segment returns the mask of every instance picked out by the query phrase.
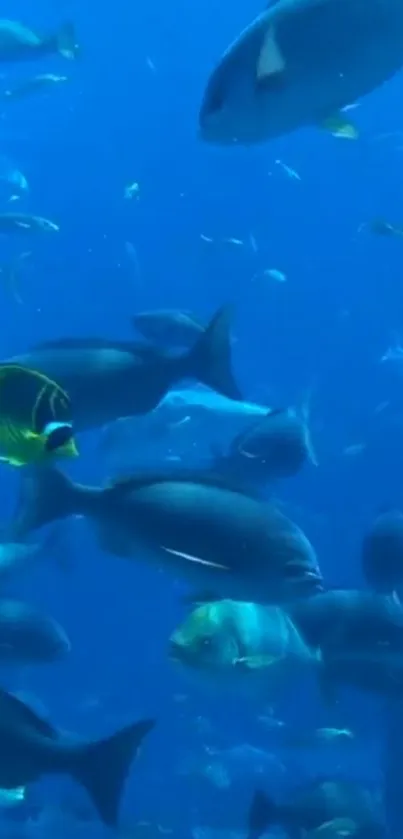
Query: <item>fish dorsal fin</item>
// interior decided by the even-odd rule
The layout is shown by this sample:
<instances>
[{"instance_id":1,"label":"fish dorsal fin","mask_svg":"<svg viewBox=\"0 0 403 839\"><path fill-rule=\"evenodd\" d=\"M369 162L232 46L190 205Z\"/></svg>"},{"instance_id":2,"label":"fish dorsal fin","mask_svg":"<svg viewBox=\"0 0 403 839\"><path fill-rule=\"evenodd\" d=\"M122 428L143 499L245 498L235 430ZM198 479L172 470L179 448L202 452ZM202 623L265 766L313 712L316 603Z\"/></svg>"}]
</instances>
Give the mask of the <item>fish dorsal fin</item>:
<instances>
[{"instance_id":1,"label":"fish dorsal fin","mask_svg":"<svg viewBox=\"0 0 403 839\"><path fill-rule=\"evenodd\" d=\"M193 470L188 470L176 469L173 471L148 472L131 475L123 475L115 478L107 484L106 490L112 493L125 494L153 484L166 483L190 483L229 491L253 498L259 498L258 494L247 491L243 485L232 481L218 474L200 472Z\"/></svg>"},{"instance_id":2,"label":"fish dorsal fin","mask_svg":"<svg viewBox=\"0 0 403 839\"><path fill-rule=\"evenodd\" d=\"M257 83L265 85L267 80L280 79L286 68L286 63L280 47L277 41L274 26L270 25L267 29L264 35L256 67L256 75Z\"/></svg>"},{"instance_id":3,"label":"fish dorsal fin","mask_svg":"<svg viewBox=\"0 0 403 839\"><path fill-rule=\"evenodd\" d=\"M24 725L32 729L38 734L54 740L58 739L58 731L48 722L39 717L36 712L17 697L0 687L0 717L7 719L7 715L13 721L15 725Z\"/></svg>"}]
</instances>

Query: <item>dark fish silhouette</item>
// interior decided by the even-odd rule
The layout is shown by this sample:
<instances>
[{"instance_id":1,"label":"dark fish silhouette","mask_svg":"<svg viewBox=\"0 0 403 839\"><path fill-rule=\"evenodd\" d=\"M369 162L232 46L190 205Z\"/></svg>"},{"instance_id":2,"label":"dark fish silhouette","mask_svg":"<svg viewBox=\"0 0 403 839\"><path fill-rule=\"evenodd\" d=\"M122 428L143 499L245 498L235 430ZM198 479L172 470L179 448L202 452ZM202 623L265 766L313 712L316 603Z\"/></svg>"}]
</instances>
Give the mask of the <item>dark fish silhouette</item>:
<instances>
[{"instance_id":1,"label":"dark fish silhouette","mask_svg":"<svg viewBox=\"0 0 403 839\"><path fill-rule=\"evenodd\" d=\"M230 313L229 309L221 309L212 320L190 351L180 355L169 355L155 347L140 343L87 338L74 338L49 341L10 361L34 368L57 380L67 391L72 401L75 427L80 430L103 426L119 418L146 413L154 409L171 388L183 379L196 379L222 394L236 400L242 398L231 371L231 350L229 337Z\"/></svg>"},{"instance_id":2,"label":"dark fish silhouette","mask_svg":"<svg viewBox=\"0 0 403 839\"><path fill-rule=\"evenodd\" d=\"M145 736L154 726L154 720L145 720L130 725L105 740L84 744L63 734L41 718L23 702L0 688L0 788L10 789L26 785L47 774L68 774L84 786L93 802L102 820L106 825L115 826L117 822L119 805L124 783L132 761Z\"/></svg>"},{"instance_id":3,"label":"dark fish silhouette","mask_svg":"<svg viewBox=\"0 0 403 839\"><path fill-rule=\"evenodd\" d=\"M0 599L0 663L46 663L65 658L71 649L70 642L64 630L55 620L42 614L34 607L16 600Z\"/></svg>"},{"instance_id":4,"label":"dark fish silhouette","mask_svg":"<svg viewBox=\"0 0 403 839\"><path fill-rule=\"evenodd\" d=\"M32 530L54 520L77 514L85 515L95 526L101 546L110 553L131 559L143 559L164 567L192 582L198 590L196 600L207 591L219 598L223 597L260 602L280 602L300 596L304 597L322 590L322 578L313 547L299 527L274 507L229 486L221 479L177 470L153 475L146 473L124 479L105 489L85 487L73 483L58 471L42 468L24 474L21 509L9 537L23 538Z\"/></svg>"}]
</instances>

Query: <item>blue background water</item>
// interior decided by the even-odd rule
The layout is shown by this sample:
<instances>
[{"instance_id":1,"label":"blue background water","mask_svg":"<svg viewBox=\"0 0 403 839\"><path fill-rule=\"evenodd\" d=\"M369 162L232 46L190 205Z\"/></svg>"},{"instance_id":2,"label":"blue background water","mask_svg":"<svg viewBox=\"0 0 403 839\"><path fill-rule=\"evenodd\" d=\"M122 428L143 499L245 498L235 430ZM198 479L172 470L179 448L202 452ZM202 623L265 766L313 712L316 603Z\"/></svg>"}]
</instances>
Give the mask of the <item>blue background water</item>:
<instances>
[{"instance_id":1,"label":"blue background water","mask_svg":"<svg viewBox=\"0 0 403 839\"><path fill-rule=\"evenodd\" d=\"M336 139L311 129L255 149L224 150L206 147L197 139L197 112L206 78L219 54L260 6L239 1L226 6L203 2L160 4L58 2L17 0L1 13L43 30L55 28L65 17L75 21L83 56L73 65L53 56L37 65L4 66L4 84L40 71L68 73L70 82L46 95L6 105L0 125L1 148L27 176L31 188L18 207L57 221L61 232L28 241L33 256L22 277L22 306L0 289L2 312L0 351L5 357L49 336L98 334L118 338L131 337L130 314L150 307L182 307L206 318L224 301L236 304L234 363L245 397L281 405L298 402L312 385L312 430L320 464L277 490L315 544L329 583L360 584L359 551L361 535L382 503L402 503L402 385L399 366L378 363L403 321L403 251L400 241L375 237L359 226L379 216L400 223L403 168L401 129L401 76L352 111L361 133L356 143ZM101 555L82 523L74 528L74 572L64 577L48 563L13 588L57 617L70 633L74 649L68 663L6 675L10 685L30 689L43 700L54 720L89 737L104 733L139 715L156 715L159 723L133 773L126 800L127 819L156 821L188 836L188 825L215 822L241 827L244 807L255 782L256 762L247 756L225 762L234 784L230 791L219 791L198 772L180 773L189 752L201 756L205 742L224 748L248 742L273 754L271 735L257 722L257 709L214 692L208 695L172 668L166 657L167 636L183 614L176 588L151 570ZM94 435L86 435L77 475L84 479L106 477L95 454ZM349 701L348 714L355 723L364 714L375 740L381 714L362 698ZM377 785L380 769L359 751L350 762L350 771ZM6 468L1 476L2 504L10 512L17 480ZM263 768L268 788L281 788L283 775L272 759ZM22 249L20 241L4 239L1 253L5 260ZM287 274L284 285L263 277L263 270L276 267ZM124 200L124 188L135 180L141 189L138 200ZM302 772L302 759L286 760L286 776ZM280 160L298 171L302 181L290 179L275 161ZM283 714L310 714L293 700ZM356 455L343 454L346 447L364 442L366 448ZM125 242L133 244L139 263L128 258ZM223 241L232 236L245 242L239 246ZM259 245L256 253L251 246L251 234Z\"/></svg>"}]
</instances>

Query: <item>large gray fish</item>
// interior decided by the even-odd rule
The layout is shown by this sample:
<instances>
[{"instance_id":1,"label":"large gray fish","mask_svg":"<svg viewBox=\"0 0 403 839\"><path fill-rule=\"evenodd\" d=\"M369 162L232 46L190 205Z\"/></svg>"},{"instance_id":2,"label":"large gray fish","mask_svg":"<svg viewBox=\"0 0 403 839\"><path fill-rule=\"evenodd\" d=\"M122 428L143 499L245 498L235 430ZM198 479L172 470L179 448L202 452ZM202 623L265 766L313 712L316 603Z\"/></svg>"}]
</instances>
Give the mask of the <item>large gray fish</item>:
<instances>
[{"instance_id":1,"label":"large gray fish","mask_svg":"<svg viewBox=\"0 0 403 839\"><path fill-rule=\"evenodd\" d=\"M403 698L403 606L391 597L366 591L352 590L334 590L322 593L303 602L296 602L287 609L291 618L307 645L320 649L322 669L322 686L327 698L333 699L336 685L348 684L359 689L391 697Z\"/></svg>"},{"instance_id":2,"label":"large gray fish","mask_svg":"<svg viewBox=\"0 0 403 839\"><path fill-rule=\"evenodd\" d=\"M252 144L285 134L301 127L314 124L328 126L339 121L341 109L372 91L395 74L403 66L403 4L398 0L272 0L266 10L253 20L228 48L210 77L201 107L199 119L201 137L206 141L221 144Z\"/></svg>"},{"instance_id":3,"label":"large gray fish","mask_svg":"<svg viewBox=\"0 0 403 839\"><path fill-rule=\"evenodd\" d=\"M306 596L322 590L322 579L314 549L299 527L275 508L228 486L219 479L177 472L153 475L147 473L122 480L107 488L91 488L74 484L65 476L53 469L41 468L23 476L22 508L11 532L19 538L50 521L77 514L88 517L95 526L101 546L110 553L131 559L143 558L188 580L198 588L197 599L227 598L275 603L301 596Z\"/></svg>"},{"instance_id":4,"label":"large gray fish","mask_svg":"<svg viewBox=\"0 0 403 839\"><path fill-rule=\"evenodd\" d=\"M66 657L71 648L70 642L63 628L53 619L44 615L32 606L15 600L6 600L0 599L0 663L17 663L21 664L44 663L52 662Z\"/></svg>"},{"instance_id":5,"label":"large gray fish","mask_svg":"<svg viewBox=\"0 0 403 839\"><path fill-rule=\"evenodd\" d=\"M241 397L231 372L231 352L229 335L230 313L228 309L223 309L218 312L192 349L182 355L168 355L154 347L139 343L91 338L69 338L47 342L22 355L16 356L9 360L46 374L60 384L69 395L72 404L75 426L78 431L101 426L120 418L146 413L152 410L177 382L184 379L196 379L233 400Z\"/></svg>"},{"instance_id":6,"label":"large gray fish","mask_svg":"<svg viewBox=\"0 0 403 839\"><path fill-rule=\"evenodd\" d=\"M11 789L24 786L47 774L68 774L84 786L93 802L102 820L106 825L115 826L118 818L118 810L125 780L131 764L145 736L154 726L154 720L145 720L130 725L108 738L97 742L83 743L61 733L19 699L0 688L0 788Z\"/></svg>"},{"instance_id":7,"label":"large gray fish","mask_svg":"<svg viewBox=\"0 0 403 839\"><path fill-rule=\"evenodd\" d=\"M45 35L40 35L24 25L14 20L0 19L0 61L14 61L36 59L54 53L58 53L69 60L75 58L78 53L74 25L70 22L64 23L58 31Z\"/></svg>"},{"instance_id":8,"label":"large gray fish","mask_svg":"<svg viewBox=\"0 0 403 839\"><path fill-rule=\"evenodd\" d=\"M113 473L117 473L123 469L127 472L133 465L137 470L143 466L150 467L150 459L156 465L171 457L181 460L189 466L210 468L211 448L217 453L225 450L233 437L266 416L268 409L258 404L228 399L204 387L197 387L169 391L154 410L147 414L121 418L104 429L101 437L99 450L105 457Z\"/></svg>"}]
</instances>

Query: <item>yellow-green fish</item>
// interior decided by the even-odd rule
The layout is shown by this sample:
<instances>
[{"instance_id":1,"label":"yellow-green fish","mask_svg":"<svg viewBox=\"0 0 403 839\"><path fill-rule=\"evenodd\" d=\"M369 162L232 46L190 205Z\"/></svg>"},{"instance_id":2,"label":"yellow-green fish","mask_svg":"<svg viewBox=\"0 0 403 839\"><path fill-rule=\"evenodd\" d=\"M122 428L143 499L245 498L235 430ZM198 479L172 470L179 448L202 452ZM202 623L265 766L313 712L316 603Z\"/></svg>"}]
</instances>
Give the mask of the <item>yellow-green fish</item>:
<instances>
[{"instance_id":1,"label":"yellow-green fish","mask_svg":"<svg viewBox=\"0 0 403 839\"><path fill-rule=\"evenodd\" d=\"M6 462L14 466L21 466L40 462L54 456L75 457L78 453L73 437L70 400L67 394L60 386L43 374L19 365L3 363L0 367L0 461Z\"/></svg>"}]
</instances>

